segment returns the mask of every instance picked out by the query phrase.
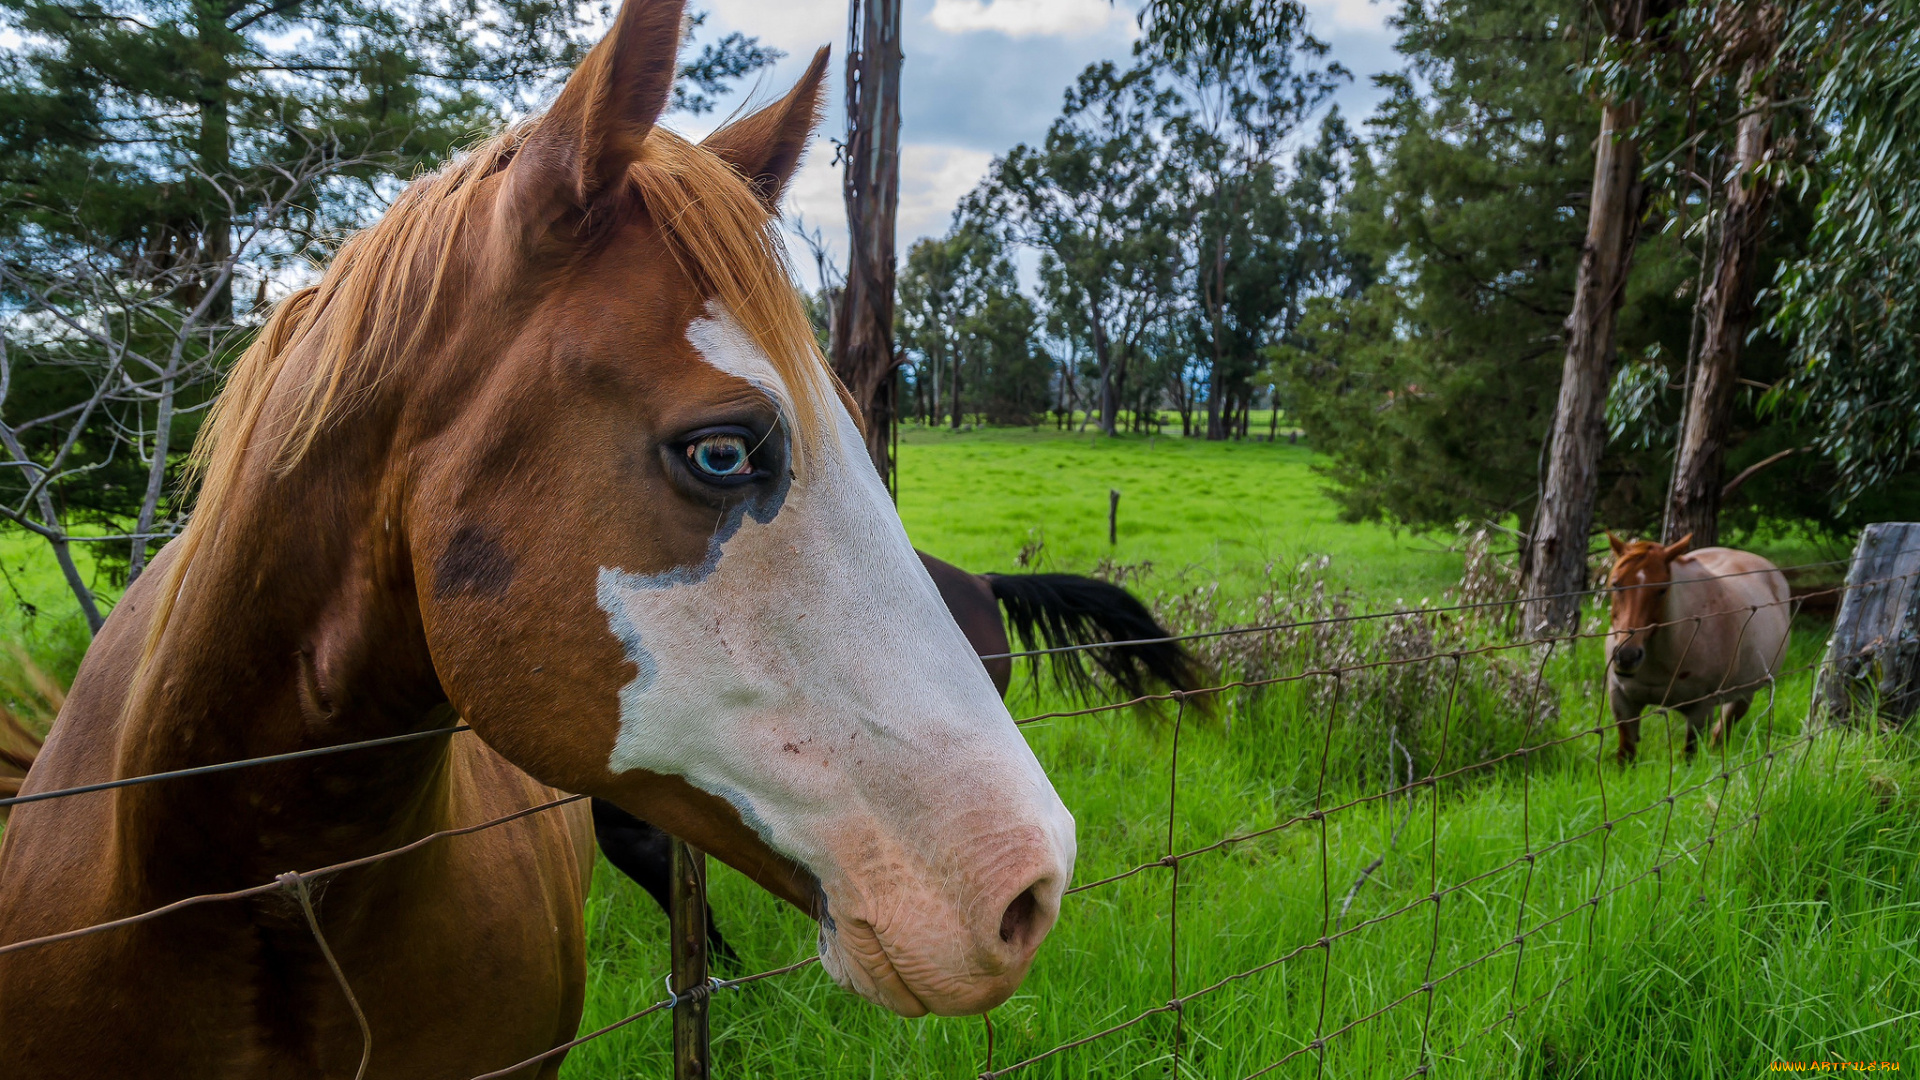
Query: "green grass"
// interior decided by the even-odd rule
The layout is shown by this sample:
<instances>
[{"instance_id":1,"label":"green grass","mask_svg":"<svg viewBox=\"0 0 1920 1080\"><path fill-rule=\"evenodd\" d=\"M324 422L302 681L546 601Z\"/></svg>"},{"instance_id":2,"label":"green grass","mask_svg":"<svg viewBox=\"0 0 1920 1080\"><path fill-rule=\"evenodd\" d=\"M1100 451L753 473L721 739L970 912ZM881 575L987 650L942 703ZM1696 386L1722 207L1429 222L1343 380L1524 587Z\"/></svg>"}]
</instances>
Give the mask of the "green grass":
<instances>
[{"instance_id":1,"label":"green grass","mask_svg":"<svg viewBox=\"0 0 1920 1080\"><path fill-rule=\"evenodd\" d=\"M1679 722L1650 717L1638 767L1613 766L1610 741L1581 732L1605 720L1596 643L1544 657L1528 648L1463 661L1457 684L1447 661L1347 675L1336 703L1327 680L1284 684L1179 718L1178 809L1168 821L1173 714L1108 714L1044 721L1024 729L1079 824L1081 883L1137 866L1180 851L1378 793L1413 755L1418 773L1472 767L1409 801L1368 801L1182 862L1071 897L1027 984L992 1016L997 1067L1127 1020L1173 996L1187 993L1290 954L1292 958L1189 1002L1178 1021L1164 1013L1016 1074L1031 1077L1239 1077L1295 1053L1273 1076L1400 1077L1426 1061L1447 1076L1756 1076L1774 1059L1891 1060L1920 1068L1920 756L1912 737L1837 735L1799 744L1811 680L1793 675L1744 722L1724 755L1681 761ZM998 430L957 433L908 427L903 436L901 513L917 546L976 571L1030 568L1085 572L1106 560L1134 568L1129 581L1188 624L1437 603L1461 574L1456 539L1340 522L1305 447ZM986 1067L986 1025L978 1018L901 1020L853 998L813 967L716 998L712 1032L720 1076L966 1077ZM602 863L586 916L592 951L586 1029L609 1023L662 998L666 922L642 891ZM1214 647L1229 669L1281 673L1328 661L1349 664L1499 639L1499 626L1436 620L1279 637L1267 651ZM1 629L66 674L84 638L42 544L13 535L0 539L0 559L24 606ZM814 928L729 869L713 868L714 909L751 972L811 956ZM570 1080L670 1075L666 1017L656 1015L573 1052L563 1073ZM1784 563L1830 556L1795 536L1746 542ZM1018 716L1063 706L1051 688L1022 682L1011 705ZM1806 666L1821 654L1823 627L1797 627L1787 666ZM1363 867L1384 854L1338 929L1327 925ZM1106 543L1107 490L1121 490L1119 544ZM1492 764L1516 746L1558 745ZM1328 1033L1324 1064L1306 1045Z\"/></svg>"},{"instance_id":2,"label":"green grass","mask_svg":"<svg viewBox=\"0 0 1920 1080\"><path fill-rule=\"evenodd\" d=\"M1445 540L1397 533L1383 526L1343 524L1312 468L1315 455L1304 445L1204 441L1131 435L1113 438L1021 429L987 429L961 433L910 426L902 429L900 510L912 538L921 549L976 572L1015 572L1023 546L1041 544L1031 568L1084 572L1104 558L1123 564L1152 563L1152 581L1164 587L1211 582L1242 583L1270 563L1293 566L1311 555L1333 554L1337 583L1390 600L1431 598L1459 578L1460 558ZM1108 545L1109 490L1120 490L1118 544Z\"/></svg>"},{"instance_id":3,"label":"green grass","mask_svg":"<svg viewBox=\"0 0 1920 1080\"><path fill-rule=\"evenodd\" d=\"M1746 727L1725 756L1680 760L1676 725L1652 727L1639 767L1613 766L1610 742L1581 736L1531 762L1472 773L1416 798L1399 845L1388 844L1405 804L1365 803L1276 833L1182 863L1178 885L1179 991L1189 992L1302 949L1292 960L1213 992L1184 1009L1180 1075L1237 1078L1299 1050L1319 1033L1357 1025L1328 1044L1325 1076L1401 1077L1429 1058L1449 1074L1546 1076L1757 1075L1774 1059L1916 1060L1920 1037L1920 771L1911 740L1840 736L1794 744L1808 689L1803 678ZM1173 875L1160 867L1070 899L1026 986L994 1015L998 1066L1126 1020L1169 999ZM985 1027L978 1019L899 1020L849 997L813 968L716 1000L715 1054L722 1074L764 1076L970 1076L985 1067ZM1176 850L1271 825L1378 789L1355 778L1318 791L1318 741L1302 737L1326 713L1302 695L1272 695L1212 721L1182 721ZM1081 882L1150 862L1166 852L1172 727L1165 718L1106 716L1047 722L1028 734L1079 822ZM657 999L665 972L664 920L641 892L603 867L589 915L594 955L588 1025L606 1023ZM722 867L714 872L715 906L749 970L785 964L810 953L812 926ZM1043 1078L1162 1075L1172 1062L1173 1018L1164 1014L1021 1072ZM569 1077L667 1076L668 1050L663 1019L575 1051ZM1387 917L1337 940L1328 956L1313 948L1360 869L1385 850L1388 859L1358 893L1344 925ZM1597 696L1566 689L1558 733L1596 723ZM1274 1075L1320 1075L1309 1051ZM1572 658L1559 675L1593 667L1591 656ZM1524 953L1509 946L1518 928L1528 931ZM1475 718L1456 707L1452 723L1466 728ZM1438 978L1431 1005L1416 988ZM1790 747L1768 767L1767 746Z\"/></svg>"},{"instance_id":4,"label":"green grass","mask_svg":"<svg viewBox=\"0 0 1920 1080\"><path fill-rule=\"evenodd\" d=\"M1380 791L1386 782L1387 731L1413 748L1421 773L1484 761L1518 745L1562 744L1455 778L1407 803L1369 802L1181 863L1178 884L1164 867L1070 898L1026 985L993 1015L997 1067L1128 1020L1174 996L1170 943L1178 891L1178 992L1187 993L1300 950L1289 960L1188 1003L1180 1020L1178 1075L1235 1078L1295 1054L1274 1076L1403 1077L1425 1060L1449 1075L1595 1076L1758 1075L1773 1059L1920 1060L1920 766L1912 739L1839 736L1799 744L1811 680L1800 673L1757 706L1723 756L1683 761L1678 720L1649 717L1639 766L1613 766L1611 740L1576 733L1605 722L1599 647L1590 642L1545 664L1555 708L1529 732L1513 686L1540 654L1467 662L1456 693L1443 666L1351 678L1338 714L1326 689L1297 684L1234 699L1213 718L1182 718L1174 847L1181 851ZM1299 609L1315 579L1367 611L1438 598L1461 571L1452 541L1339 522L1302 446L907 429L903 436L901 512L917 545L974 570L1018 570L1021 547L1043 541L1034 567L1085 572L1104 559L1152 566L1138 586L1172 603L1217 580L1232 612ZM712 1019L718 1072L738 1076L973 1076L986 1066L986 1027L979 1019L898 1020L839 991L810 969L717 998ZM1152 861L1167 853L1173 723L1166 715L1061 718L1025 729L1078 823L1082 883ZM589 916L593 960L587 1026L607 1023L656 1000L667 969L663 919L642 892L602 864ZM714 906L751 971L810 956L813 928L727 869L713 871ZM1163 1013L1016 1074L1041 1078L1164 1076L1175 1070L1175 1019ZM574 1052L569 1078L669 1075L667 1024L653 1019ZM1410 641L1367 629L1344 638L1292 640L1265 663L1289 671L1330 650L1349 662L1405 653ZM1344 925L1390 917L1313 949L1362 867L1384 852L1385 862L1358 891ZM1797 628L1787 667L1810 666L1824 645L1819 625ZM1063 706L1048 689L1025 684L1012 702L1017 716ZM1791 537L1754 546L1786 562L1817 556ZM1119 545L1106 544L1107 489L1122 490ZM1327 1044L1324 1073L1308 1042L1351 1025Z\"/></svg>"}]
</instances>

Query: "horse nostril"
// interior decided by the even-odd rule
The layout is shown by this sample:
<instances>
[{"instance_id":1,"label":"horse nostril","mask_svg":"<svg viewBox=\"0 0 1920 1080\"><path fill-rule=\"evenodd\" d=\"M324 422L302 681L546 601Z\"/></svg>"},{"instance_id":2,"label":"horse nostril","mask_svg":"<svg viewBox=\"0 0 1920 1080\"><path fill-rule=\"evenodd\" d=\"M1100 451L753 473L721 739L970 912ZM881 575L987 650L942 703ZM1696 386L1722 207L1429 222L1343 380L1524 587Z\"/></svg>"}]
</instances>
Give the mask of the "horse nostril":
<instances>
[{"instance_id":1,"label":"horse nostril","mask_svg":"<svg viewBox=\"0 0 1920 1080\"><path fill-rule=\"evenodd\" d=\"M1645 651L1638 647L1627 647L1616 651L1615 662L1617 667L1624 669L1630 669L1637 666L1643 657Z\"/></svg>"},{"instance_id":2,"label":"horse nostril","mask_svg":"<svg viewBox=\"0 0 1920 1080\"><path fill-rule=\"evenodd\" d=\"M1000 923L999 936L1004 943L1016 945L1024 944L1033 923L1038 904L1033 887L1029 887L1013 899L1004 912Z\"/></svg>"}]
</instances>

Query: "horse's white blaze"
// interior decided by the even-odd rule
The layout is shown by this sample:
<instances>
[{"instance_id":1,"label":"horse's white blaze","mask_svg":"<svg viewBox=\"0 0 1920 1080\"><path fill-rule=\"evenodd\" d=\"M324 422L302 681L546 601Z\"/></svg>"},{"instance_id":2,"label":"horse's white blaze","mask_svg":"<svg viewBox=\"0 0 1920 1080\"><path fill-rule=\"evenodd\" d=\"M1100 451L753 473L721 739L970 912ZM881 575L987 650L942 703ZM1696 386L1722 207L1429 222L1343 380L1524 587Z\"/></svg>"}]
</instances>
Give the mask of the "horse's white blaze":
<instances>
[{"instance_id":1,"label":"horse's white blaze","mask_svg":"<svg viewBox=\"0 0 1920 1080\"><path fill-rule=\"evenodd\" d=\"M676 775L731 802L771 846L813 868L837 906L849 877L883 865L908 878L950 863L957 823L976 822L987 848L995 847L994 820L1018 825L1049 851L1062 890L1074 858L1072 822L921 564L846 410L834 407L833 430L820 433L777 507L721 524L703 564L650 575L607 566L600 571L598 601L639 672L620 695L621 727L608 765L615 773L638 769ZM710 364L786 399L772 363L728 314L712 308L689 328L689 341ZM823 371L819 390L830 402L836 397Z\"/></svg>"}]
</instances>

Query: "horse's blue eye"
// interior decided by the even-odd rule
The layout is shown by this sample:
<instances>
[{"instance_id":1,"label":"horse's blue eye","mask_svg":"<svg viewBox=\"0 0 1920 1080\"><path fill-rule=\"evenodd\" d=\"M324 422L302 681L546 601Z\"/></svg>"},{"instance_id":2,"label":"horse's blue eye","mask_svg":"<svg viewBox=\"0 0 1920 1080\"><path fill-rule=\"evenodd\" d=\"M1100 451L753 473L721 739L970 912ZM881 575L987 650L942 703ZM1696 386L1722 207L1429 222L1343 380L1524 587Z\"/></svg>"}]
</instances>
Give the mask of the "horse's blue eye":
<instances>
[{"instance_id":1,"label":"horse's blue eye","mask_svg":"<svg viewBox=\"0 0 1920 1080\"><path fill-rule=\"evenodd\" d=\"M730 478L742 476L751 472L750 452L745 439L738 435L718 434L703 437L689 445L687 451L689 461L697 472L713 478Z\"/></svg>"}]
</instances>

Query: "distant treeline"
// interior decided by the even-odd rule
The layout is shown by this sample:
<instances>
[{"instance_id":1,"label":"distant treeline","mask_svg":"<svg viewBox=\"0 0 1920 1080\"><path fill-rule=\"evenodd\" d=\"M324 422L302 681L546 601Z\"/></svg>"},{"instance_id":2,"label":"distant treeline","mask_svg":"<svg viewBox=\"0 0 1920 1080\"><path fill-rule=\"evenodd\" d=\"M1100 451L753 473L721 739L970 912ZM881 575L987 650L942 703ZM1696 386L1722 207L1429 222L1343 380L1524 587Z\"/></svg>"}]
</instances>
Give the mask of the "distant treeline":
<instances>
[{"instance_id":1,"label":"distant treeline","mask_svg":"<svg viewBox=\"0 0 1920 1080\"><path fill-rule=\"evenodd\" d=\"M1906 513L1920 498L1913 468L1920 443L1920 137L1920 14L1836 0L1788 8L1733 0L1691 4L1623 0L1601 12L1571 0L1445 0L1409 3L1395 19L1404 68L1379 79L1390 94L1358 135L1325 101L1347 73L1310 34L1297 6L1243 0L1217 6L1216 38L1148 26L1131 65L1093 64L1078 78L1044 141L1008 151L957 211L948 234L915 243L900 274L903 411L926 422L1017 422L1091 409L1103 428L1176 413L1183 434L1226 439L1258 430L1253 413L1286 411L1330 457L1327 471L1349 515L1431 527L1469 518L1527 522L1540 495L1586 233L1601 101L1623 103L1635 155L1626 282L1614 321L1597 520L1622 530L1658 533L1684 439L1691 472L1709 470L1729 527L1771 522L1830 530ZM1689 379L1705 358L1717 378ZM1607 20L1640 18L1630 35Z\"/></svg>"}]
</instances>

